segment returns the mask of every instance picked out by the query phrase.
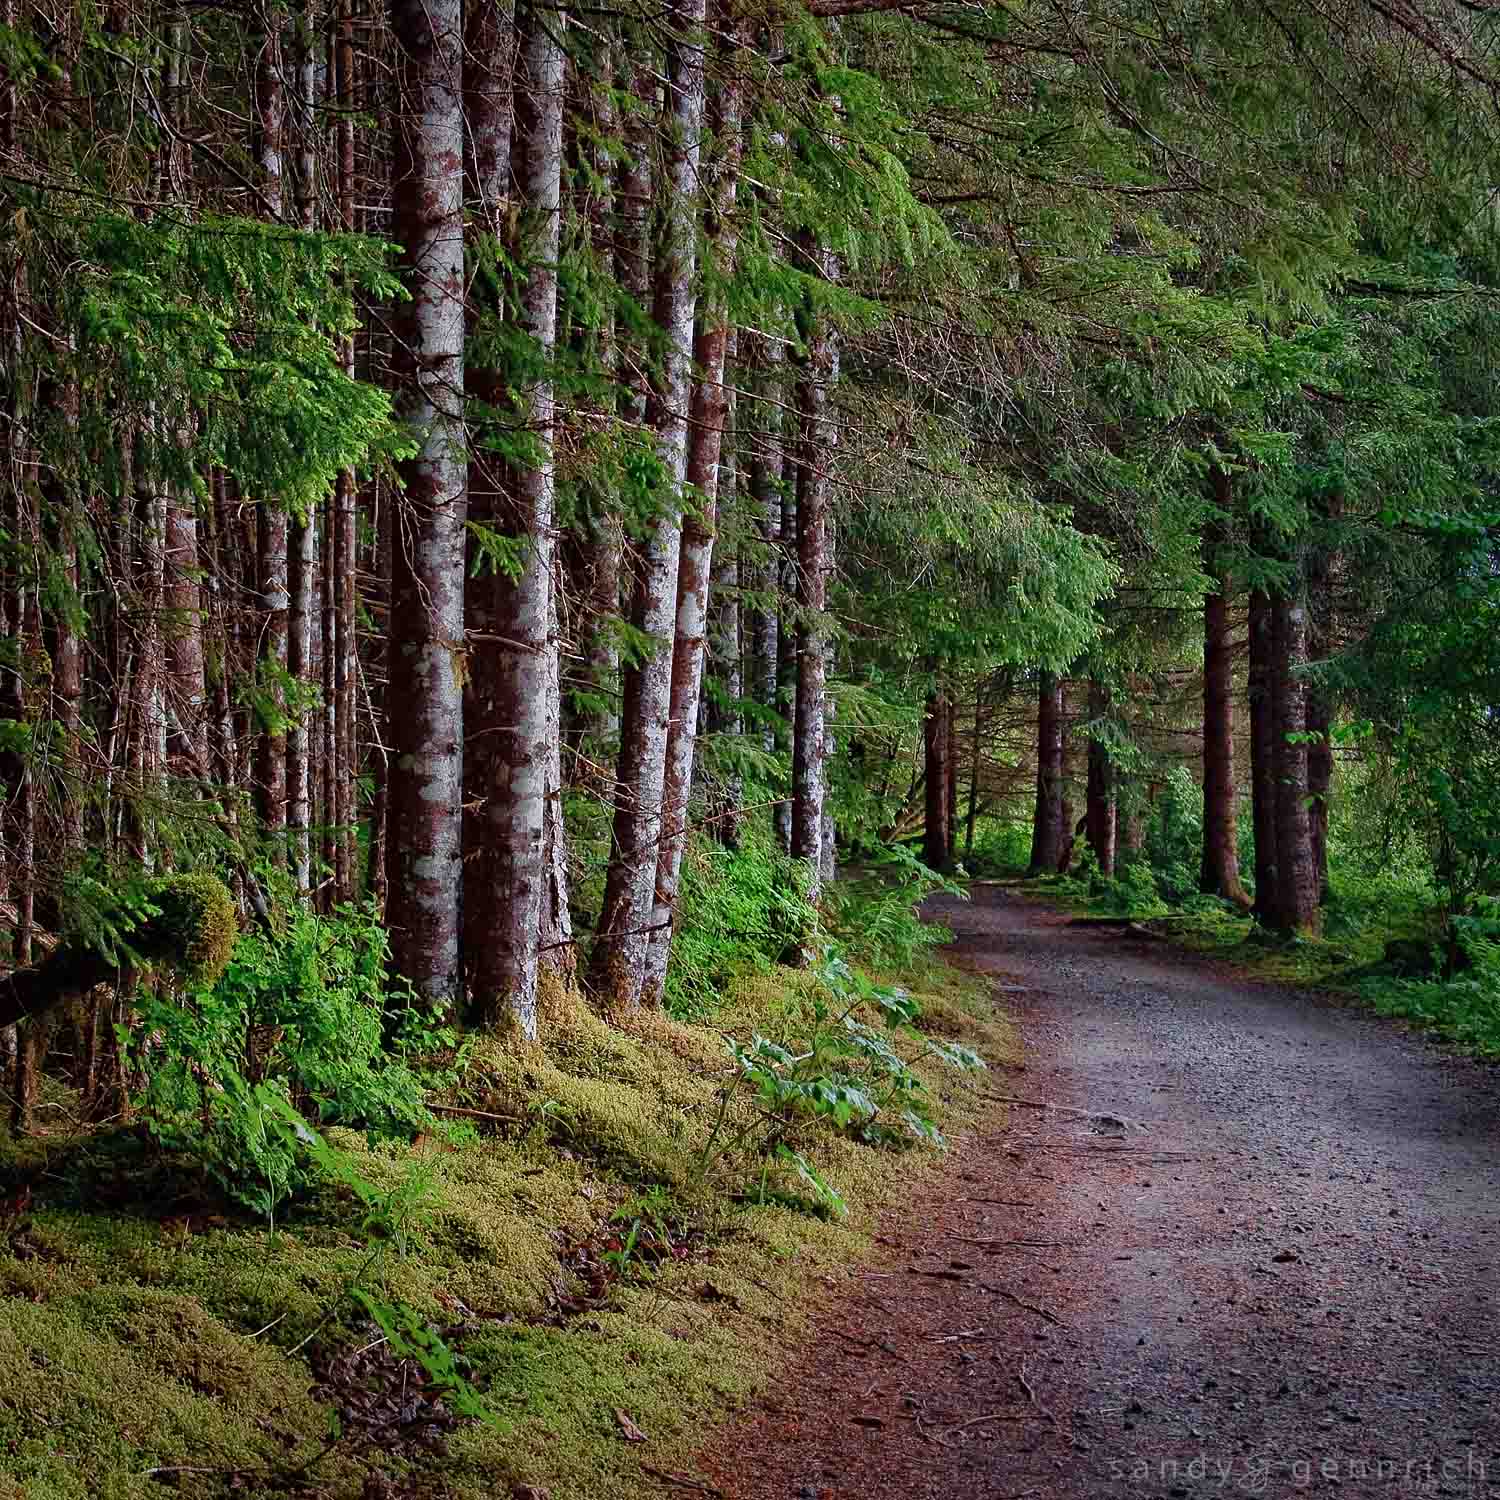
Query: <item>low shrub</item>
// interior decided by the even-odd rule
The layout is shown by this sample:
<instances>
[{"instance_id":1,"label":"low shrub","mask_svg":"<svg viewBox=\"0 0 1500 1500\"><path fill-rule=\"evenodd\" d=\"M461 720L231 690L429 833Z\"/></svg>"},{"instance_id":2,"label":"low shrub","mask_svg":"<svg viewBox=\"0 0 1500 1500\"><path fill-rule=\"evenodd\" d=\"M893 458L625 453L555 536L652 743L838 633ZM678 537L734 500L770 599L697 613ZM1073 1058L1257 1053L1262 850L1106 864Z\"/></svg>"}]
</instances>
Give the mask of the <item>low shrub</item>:
<instances>
[{"instance_id":1,"label":"low shrub","mask_svg":"<svg viewBox=\"0 0 1500 1500\"><path fill-rule=\"evenodd\" d=\"M409 992L393 993L388 972L389 948L385 932L368 909L348 907L329 917L298 907L280 934L243 933L214 985L181 996L165 991L144 994L138 1001L140 1020L122 1040L140 1084L136 1104L151 1135L164 1147L190 1153L231 1198L266 1216L317 1180L318 1172L290 1134L267 1117L268 1092L282 1098L315 1123L360 1129L372 1143L442 1129L422 1101L428 1078L416 1065L419 1057L455 1047L457 1038ZM399 1018L393 1035L388 1035L391 1014Z\"/></svg>"}]
</instances>

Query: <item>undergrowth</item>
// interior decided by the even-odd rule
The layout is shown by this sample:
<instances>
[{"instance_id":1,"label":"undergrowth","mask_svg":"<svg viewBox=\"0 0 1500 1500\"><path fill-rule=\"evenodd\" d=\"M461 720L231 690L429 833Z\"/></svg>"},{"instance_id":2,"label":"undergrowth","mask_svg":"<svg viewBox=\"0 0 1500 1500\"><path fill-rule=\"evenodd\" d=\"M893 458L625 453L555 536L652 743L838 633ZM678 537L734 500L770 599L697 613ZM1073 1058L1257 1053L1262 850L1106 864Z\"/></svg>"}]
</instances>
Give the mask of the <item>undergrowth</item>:
<instances>
[{"instance_id":1,"label":"undergrowth","mask_svg":"<svg viewBox=\"0 0 1500 1500\"><path fill-rule=\"evenodd\" d=\"M144 994L129 1060L135 1118L101 1128L79 1118L65 1076L47 1078L43 1131L0 1145L0 1498L133 1500L169 1489L189 1496L427 1496L479 1500L535 1485L558 1499L638 1492L644 1462L665 1470L682 1464L726 1404L757 1388L773 1355L799 1330L804 1289L861 1253L876 1210L940 1159L930 1147L971 1125L988 1108L970 1070L1010 1052L1011 1036L978 983L941 965L913 907L930 878L910 865L814 911L792 869L761 847L734 854L695 847L675 1009L605 1022L555 979L544 986L542 1039L535 1046L460 1039L391 990L381 930L363 912L293 917L274 935L242 936L227 970L209 990Z\"/></svg>"}]
</instances>

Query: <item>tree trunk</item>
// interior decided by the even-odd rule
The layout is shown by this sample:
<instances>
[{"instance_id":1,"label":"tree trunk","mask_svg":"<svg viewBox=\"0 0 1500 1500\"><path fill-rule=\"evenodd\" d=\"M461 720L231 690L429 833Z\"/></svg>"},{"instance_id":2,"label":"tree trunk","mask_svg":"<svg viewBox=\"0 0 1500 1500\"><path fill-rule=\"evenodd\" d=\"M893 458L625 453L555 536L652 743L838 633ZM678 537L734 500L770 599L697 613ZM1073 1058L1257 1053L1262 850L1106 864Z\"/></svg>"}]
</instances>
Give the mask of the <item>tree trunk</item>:
<instances>
[{"instance_id":1,"label":"tree trunk","mask_svg":"<svg viewBox=\"0 0 1500 1500\"><path fill-rule=\"evenodd\" d=\"M925 818L923 860L931 868L938 871L950 870L953 860L953 832L948 795L952 705L940 685L928 695L923 725Z\"/></svg>"},{"instance_id":2,"label":"tree trunk","mask_svg":"<svg viewBox=\"0 0 1500 1500\"><path fill-rule=\"evenodd\" d=\"M1316 737L1308 741L1309 814L1314 870L1320 904L1327 901L1329 892L1328 833L1335 760L1332 741L1333 707L1326 688L1318 682L1309 683L1306 694L1306 725L1308 733ZM1335 588L1337 572L1336 557L1328 537L1319 538L1309 558L1308 579L1309 605L1308 655L1312 661L1322 662L1336 650L1337 625ZM1341 513L1341 497L1335 493L1322 497L1320 509L1325 523L1336 521Z\"/></svg>"},{"instance_id":3,"label":"tree trunk","mask_svg":"<svg viewBox=\"0 0 1500 1500\"><path fill-rule=\"evenodd\" d=\"M311 507L291 518L289 550L287 672L298 698L290 714L287 737L287 818L291 866L296 889L306 896L312 889L311 829L315 739L310 733L312 698L318 553L317 508ZM311 232L316 226L316 138L313 111L315 92L314 44L316 23L313 0L303 0L294 22L293 80L296 151L296 218L300 229Z\"/></svg>"},{"instance_id":4,"label":"tree trunk","mask_svg":"<svg viewBox=\"0 0 1500 1500\"><path fill-rule=\"evenodd\" d=\"M744 571L746 588L756 596L749 621L748 696L762 708L774 712L778 707L779 615L775 600L780 581L782 493L784 480L782 349L778 340L750 334L751 400L741 427L749 446L748 471L750 500L765 557ZM761 738L767 754L775 752L777 737L774 719L766 718Z\"/></svg>"},{"instance_id":5,"label":"tree trunk","mask_svg":"<svg viewBox=\"0 0 1500 1500\"><path fill-rule=\"evenodd\" d=\"M685 479L697 502L683 522L670 695L670 715L661 818L662 831L642 988L643 1004L659 1004L665 983L683 854L687 844L694 757L709 626L709 596L716 528L720 465L728 406L724 377L732 321L725 296L705 296L693 347L693 364L699 374L692 384ZM740 126L741 88L733 71L716 91L710 131L719 149L705 176L705 270L712 280L726 286L732 278L736 255L735 199L741 149Z\"/></svg>"},{"instance_id":6,"label":"tree trunk","mask_svg":"<svg viewBox=\"0 0 1500 1500\"><path fill-rule=\"evenodd\" d=\"M1305 685L1297 670L1306 662L1306 611L1302 599L1278 593L1272 604L1274 652L1273 698L1275 730L1275 807L1278 871L1275 928L1287 934L1316 935L1319 929L1318 893L1308 811L1308 759L1306 742Z\"/></svg>"},{"instance_id":7,"label":"tree trunk","mask_svg":"<svg viewBox=\"0 0 1500 1500\"><path fill-rule=\"evenodd\" d=\"M355 685L358 671L356 545L358 491L355 474L347 470L339 476L332 502L331 589L333 620L330 720L331 798L326 813L332 829L333 893L337 901L352 901L356 890L355 784L360 764L356 744ZM337 189L341 227L350 233L356 229L354 198L355 165L353 119L356 103L356 55L353 43L353 0L340 0L334 71L337 100ZM383 851L388 850L384 816L372 817L370 847L372 868L382 873L371 884L377 895L385 884ZM393 659L395 593L392 569L381 572L386 584L386 652ZM398 496L386 494L388 514L377 532L390 557ZM343 357L346 373L354 375L355 347L352 336L344 342ZM386 692L388 713L393 687L388 669ZM388 809L388 785L381 783L386 795L378 807ZM381 492L378 482L372 489L378 498Z\"/></svg>"},{"instance_id":8,"label":"tree trunk","mask_svg":"<svg viewBox=\"0 0 1500 1500\"><path fill-rule=\"evenodd\" d=\"M1203 842L1200 884L1202 893L1219 896L1246 910L1251 905L1239 878L1237 843L1237 786L1235 781L1232 690L1232 651L1230 634L1228 585L1217 554L1224 540L1223 521L1205 523L1202 540L1204 572L1214 581L1212 591L1205 595L1203 606L1204 648L1203 747ZM1225 514L1232 502L1229 477L1223 470L1215 470L1216 500Z\"/></svg>"},{"instance_id":9,"label":"tree trunk","mask_svg":"<svg viewBox=\"0 0 1500 1500\"><path fill-rule=\"evenodd\" d=\"M816 897L822 885L827 744L825 740L827 663L824 614L831 563L831 479L838 430L830 414L831 395L838 376L838 339L830 321L809 297L799 312L799 333L805 353L798 363L795 398L798 423L796 490L797 581L796 690L792 767L791 856L808 861L812 872L811 894ZM827 283L837 280L837 259L807 231L800 237L804 259Z\"/></svg>"},{"instance_id":10,"label":"tree trunk","mask_svg":"<svg viewBox=\"0 0 1500 1500\"><path fill-rule=\"evenodd\" d=\"M1257 589L1250 594L1248 622L1249 644L1248 686L1253 834L1255 847L1255 872L1254 913L1263 926L1276 924L1278 872L1276 802L1276 736L1274 690L1275 649L1271 602L1267 593Z\"/></svg>"},{"instance_id":11,"label":"tree trunk","mask_svg":"<svg viewBox=\"0 0 1500 1500\"><path fill-rule=\"evenodd\" d=\"M651 643L649 657L626 673L610 864L589 974L589 986L609 1006L630 1008L640 1004L660 844L671 698L686 451L690 367L695 321L698 179L705 91L703 39L704 0L687 0L673 9L668 61L668 137L661 193L661 241L658 249L653 314L666 346L646 412L666 479L665 512L653 525L643 548L631 622Z\"/></svg>"},{"instance_id":12,"label":"tree trunk","mask_svg":"<svg viewBox=\"0 0 1500 1500\"><path fill-rule=\"evenodd\" d=\"M1053 672L1042 672L1038 692L1037 771L1032 850L1028 874L1032 877L1057 872L1064 845L1064 811L1063 690L1061 680Z\"/></svg>"},{"instance_id":13,"label":"tree trunk","mask_svg":"<svg viewBox=\"0 0 1500 1500\"><path fill-rule=\"evenodd\" d=\"M619 732L618 689L620 665L617 626L620 615L624 530L613 496L589 485L588 503L570 549L576 581L578 653L581 659L573 674L580 696L580 706L566 715L569 744L576 753L587 742L596 755ZM608 266L615 237L619 234L613 150L621 132L614 97L622 49L611 30L606 30L594 58L597 76L582 81L584 120L577 152L589 170L577 172L581 202L574 211L583 219L595 258ZM609 373L616 359L613 307L606 305L592 334L595 368ZM582 330L578 339L581 355L587 363L589 330Z\"/></svg>"},{"instance_id":14,"label":"tree trunk","mask_svg":"<svg viewBox=\"0 0 1500 1500\"><path fill-rule=\"evenodd\" d=\"M400 304L396 359L401 405L419 447L399 468L405 494L393 551L391 616L388 919L395 968L430 1002L452 1008L458 998L463 717L462 690L464 551L467 476L463 424L464 298L462 207L463 122L461 104L462 0L390 0L398 87L393 137L394 232L410 300Z\"/></svg>"},{"instance_id":15,"label":"tree trunk","mask_svg":"<svg viewBox=\"0 0 1500 1500\"><path fill-rule=\"evenodd\" d=\"M1104 738L1096 731L1089 736L1088 749L1086 799L1086 838L1101 874L1111 879L1115 873L1117 822L1117 803L1115 791L1115 773ZM1110 711L1111 699L1108 686L1094 677L1089 684L1088 714L1091 721L1096 723Z\"/></svg>"},{"instance_id":16,"label":"tree trunk","mask_svg":"<svg viewBox=\"0 0 1500 1500\"><path fill-rule=\"evenodd\" d=\"M263 830L273 839L272 853L278 861L285 858L285 845L281 838L287 822L286 707L285 679L288 659L288 626L287 515L274 497L262 497L257 520L257 582L262 612L259 661L262 723L256 746L257 809ZM268 2L260 7L260 44L255 75L256 153L262 208L271 221L281 221L285 210L283 197L285 100L279 12Z\"/></svg>"},{"instance_id":17,"label":"tree trunk","mask_svg":"<svg viewBox=\"0 0 1500 1500\"><path fill-rule=\"evenodd\" d=\"M712 589L714 627L710 651L721 693L710 706L709 731L717 736L737 739L745 731L740 703L744 695L744 617L740 588L742 560L739 553L720 546L716 550L715 573ZM725 400L725 433L719 469L719 506L721 515L740 506L735 381L738 343L737 330L730 327L726 351ZM740 842L743 784L738 774L729 774L716 790L711 807L710 833L724 848L737 849Z\"/></svg>"},{"instance_id":18,"label":"tree trunk","mask_svg":"<svg viewBox=\"0 0 1500 1500\"><path fill-rule=\"evenodd\" d=\"M493 569L476 587L487 589L495 639L476 644L473 701L480 715L470 732L482 741L481 840L470 856L469 890L477 897L466 912L470 1006L475 1017L488 1027L507 1024L529 1039L537 1035L537 976L543 908L549 877L546 830L550 766L560 730L553 610L554 394L550 370L557 332L557 259L560 242L562 139L565 56L559 36L563 17L524 1L518 8L520 47L513 148L514 175L523 198L523 238L515 256L527 268L520 296L521 321L546 371L523 391L525 423L536 453L534 465L507 468L499 528L524 541L520 574L513 579Z\"/></svg>"},{"instance_id":19,"label":"tree trunk","mask_svg":"<svg viewBox=\"0 0 1500 1500\"><path fill-rule=\"evenodd\" d=\"M560 651L560 625L557 606L559 590L555 573L552 594L551 624L552 646L548 653L549 682L546 693L548 754L544 844L545 869L540 917L539 970L554 974L565 988L571 989L576 982L577 958L571 914L568 844L563 804Z\"/></svg>"}]
</instances>

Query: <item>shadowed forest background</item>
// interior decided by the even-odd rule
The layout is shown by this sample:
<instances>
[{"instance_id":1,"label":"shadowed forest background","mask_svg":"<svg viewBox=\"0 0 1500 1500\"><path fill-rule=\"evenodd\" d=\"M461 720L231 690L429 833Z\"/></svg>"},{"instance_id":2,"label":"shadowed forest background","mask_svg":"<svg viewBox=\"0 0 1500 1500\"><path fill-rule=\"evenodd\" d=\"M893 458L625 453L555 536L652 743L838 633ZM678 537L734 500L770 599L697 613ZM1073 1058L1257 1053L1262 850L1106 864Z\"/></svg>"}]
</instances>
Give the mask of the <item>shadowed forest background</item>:
<instances>
[{"instance_id":1,"label":"shadowed forest background","mask_svg":"<svg viewBox=\"0 0 1500 1500\"><path fill-rule=\"evenodd\" d=\"M1358 993L1478 1051L1500 1052L1500 451L1499 17L1464 2L1170 4L677 0L659 9L454 0L0 1L0 1036L14 1296L48 1265L134 1264L111 1237L156 1212L212 1247L304 1215L283 1254L310 1258L344 1213L364 1237L271 1295L192 1272L161 1324L288 1322L264 1344L268 1389L321 1348L320 1389L359 1384L332 1334L376 1322L390 1351L424 1370L436 1410L344 1424L306 1468L354 1494L392 1453L394 1485L465 1420L489 1431L486 1390L520 1357L461 1356L454 1267L499 1266L491 1310L546 1304L557 1254L584 1302L734 1232L749 1203L814 1236L847 1208L831 1158L873 1203L906 1145L939 1144L968 1078L1009 1045L982 995L941 964L915 903L967 876L1030 877L1081 908ZM103 1439L78 1491L22 1417L0 1413L27 1495L130 1494L148 1439ZM230 1473L269 1474L249 1424L209 1435L189 1405L179 1428ZM487 1219L534 1168L545 1209ZM483 1493L504 1463L476 1448L469 1480ZM582 1162L601 1175L595 1212L575 1201ZM96 1327L97 1266L72 1289ZM321 1407L286 1420L315 1448Z\"/></svg>"}]
</instances>

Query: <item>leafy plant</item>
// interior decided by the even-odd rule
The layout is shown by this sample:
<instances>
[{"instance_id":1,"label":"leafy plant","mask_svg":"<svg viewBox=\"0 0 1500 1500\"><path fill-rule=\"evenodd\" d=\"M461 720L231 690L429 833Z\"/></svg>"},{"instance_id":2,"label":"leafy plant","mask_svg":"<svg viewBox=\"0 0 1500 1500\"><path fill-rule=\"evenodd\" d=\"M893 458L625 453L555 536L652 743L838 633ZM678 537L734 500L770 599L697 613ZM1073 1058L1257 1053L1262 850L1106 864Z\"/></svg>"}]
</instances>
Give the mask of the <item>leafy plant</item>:
<instances>
[{"instance_id":1,"label":"leafy plant","mask_svg":"<svg viewBox=\"0 0 1500 1500\"><path fill-rule=\"evenodd\" d=\"M405 995L393 1041L387 1041L388 938L371 911L346 907L330 918L299 907L282 934L245 933L214 986L179 999L157 991L140 998L140 1024L120 1036L143 1083L137 1102L146 1124L160 1144L193 1154L229 1195L267 1217L314 1180L305 1150L267 1113L266 1100L276 1098L312 1122L360 1128L370 1140L409 1139L419 1131L447 1133L422 1102L426 1080L415 1068L416 1048L427 1052L456 1045L454 1033Z\"/></svg>"},{"instance_id":2,"label":"leafy plant","mask_svg":"<svg viewBox=\"0 0 1500 1500\"><path fill-rule=\"evenodd\" d=\"M729 980L743 972L766 972L776 963L800 963L818 931L818 912L807 898L807 871L775 848L766 832L748 833L744 844L732 851L700 839L692 842L684 858L678 918L666 988L666 1009L681 1019L711 1013Z\"/></svg>"},{"instance_id":3,"label":"leafy plant","mask_svg":"<svg viewBox=\"0 0 1500 1500\"><path fill-rule=\"evenodd\" d=\"M946 1144L925 1103L925 1086L912 1064L923 1053L967 1071L983 1070L983 1060L968 1046L925 1038L915 1027L920 1005L907 991L873 982L829 946L813 970L817 985L796 1034L782 1042L757 1034L748 1041L727 1039L733 1072L720 1094L720 1108L697 1159L700 1179L724 1156L750 1148L765 1161L788 1165L825 1210L842 1213L842 1202L792 1140L807 1125L824 1125L873 1144L892 1146L919 1141L941 1148ZM749 1106L743 1118L730 1123L736 1103ZM767 1193L767 1167L762 1168L760 1194ZM900 1049L903 1042L915 1045L911 1057Z\"/></svg>"},{"instance_id":4,"label":"leafy plant","mask_svg":"<svg viewBox=\"0 0 1500 1500\"><path fill-rule=\"evenodd\" d=\"M878 966L902 968L910 965L924 952L952 939L950 931L940 925L923 921L918 914L919 903L936 891L965 900L968 894L962 885L924 864L908 847L898 844L885 848L871 860L870 876L837 884L824 894L831 925L852 952Z\"/></svg>"}]
</instances>

